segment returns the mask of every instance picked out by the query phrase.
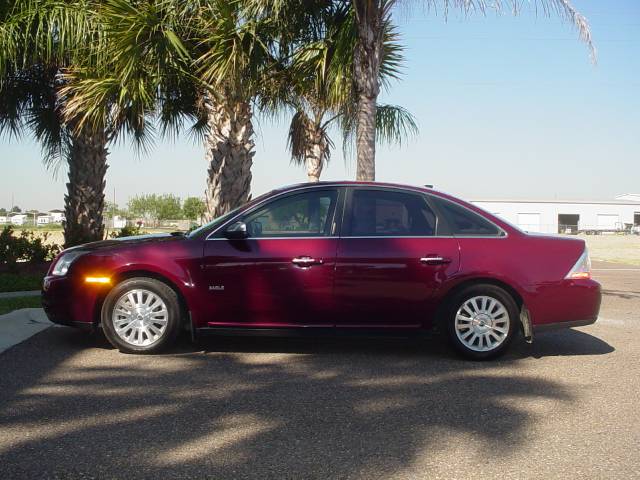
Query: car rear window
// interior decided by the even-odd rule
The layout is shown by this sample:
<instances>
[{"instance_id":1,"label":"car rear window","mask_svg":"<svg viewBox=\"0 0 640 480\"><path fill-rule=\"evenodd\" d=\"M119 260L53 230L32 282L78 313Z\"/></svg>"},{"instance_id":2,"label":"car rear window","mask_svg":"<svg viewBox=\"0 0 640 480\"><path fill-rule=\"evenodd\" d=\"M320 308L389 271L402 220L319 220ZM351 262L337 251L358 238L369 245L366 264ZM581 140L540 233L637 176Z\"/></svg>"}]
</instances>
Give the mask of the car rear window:
<instances>
[{"instance_id":1,"label":"car rear window","mask_svg":"<svg viewBox=\"0 0 640 480\"><path fill-rule=\"evenodd\" d=\"M464 207L453 202L438 198L432 197L438 209L445 218L451 230L452 234L460 236L500 236L504 233L495 225L480 215Z\"/></svg>"}]
</instances>

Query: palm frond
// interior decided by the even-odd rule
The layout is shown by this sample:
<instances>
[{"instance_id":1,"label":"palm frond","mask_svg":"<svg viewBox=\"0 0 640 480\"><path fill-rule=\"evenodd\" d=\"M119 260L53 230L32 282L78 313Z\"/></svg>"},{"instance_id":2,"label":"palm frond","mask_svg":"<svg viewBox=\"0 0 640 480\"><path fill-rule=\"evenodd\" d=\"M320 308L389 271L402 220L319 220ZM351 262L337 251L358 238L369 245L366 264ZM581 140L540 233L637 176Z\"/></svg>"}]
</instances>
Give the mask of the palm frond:
<instances>
[{"instance_id":1,"label":"palm frond","mask_svg":"<svg viewBox=\"0 0 640 480\"><path fill-rule=\"evenodd\" d=\"M403 140L416 136L419 130L415 119L411 113L402 107L395 105L382 104L377 106L376 113L376 132L380 139L384 142L402 145Z\"/></svg>"},{"instance_id":2,"label":"palm frond","mask_svg":"<svg viewBox=\"0 0 640 480\"><path fill-rule=\"evenodd\" d=\"M597 53L588 20L575 8L570 0L424 0L423 4L428 9L437 11L440 7L446 19L451 9L456 9L467 15L474 12L484 14L489 10L500 12L509 9L513 15L518 15L526 8L532 10L534 14L541 14L548 17L554 14L571 24L578 33L579 39L587 45L592 62L597 62Z\"/></svg>"},{"instance_id":3,"label":"palm frond","mask_svg":"<svg viewBox=\"0 0 640 480\"><path fill-rule=\"evenodd\" d=\"M292 118L288 132L287 141L287 148L291 153L291 158L292 162L298 165L304 165L305 160L305 156L309 141L308 138L308 132L311 127L311 121L304 111L299 110L294 113Z\"/></svg>"}]
</instances>

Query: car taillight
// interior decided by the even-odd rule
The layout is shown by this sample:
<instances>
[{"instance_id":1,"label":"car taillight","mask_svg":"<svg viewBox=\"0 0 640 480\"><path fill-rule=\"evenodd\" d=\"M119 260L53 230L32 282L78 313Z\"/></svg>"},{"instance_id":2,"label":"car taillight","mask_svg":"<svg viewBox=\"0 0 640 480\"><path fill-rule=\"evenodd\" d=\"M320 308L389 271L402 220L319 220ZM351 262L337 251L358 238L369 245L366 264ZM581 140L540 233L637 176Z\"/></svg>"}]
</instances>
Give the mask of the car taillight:
<instances>
[{"instance_id":1,"label":"car taillight","mask_svg":"<svg viewBox=\"0 0 640 480\"><path fill-rule=\"evenodd\" d=\"M586 246L584 251L578 260L566 276L565 279L587 279L591 278L591 263Z\"/></svg>"}]
</instances>

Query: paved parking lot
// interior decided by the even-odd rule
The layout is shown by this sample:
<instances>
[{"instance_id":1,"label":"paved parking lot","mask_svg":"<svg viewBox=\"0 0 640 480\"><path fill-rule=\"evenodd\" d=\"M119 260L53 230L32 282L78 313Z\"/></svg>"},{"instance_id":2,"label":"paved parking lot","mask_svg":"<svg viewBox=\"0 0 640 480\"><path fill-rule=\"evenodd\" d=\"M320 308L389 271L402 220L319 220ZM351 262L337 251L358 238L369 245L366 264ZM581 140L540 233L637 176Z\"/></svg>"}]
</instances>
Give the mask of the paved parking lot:
<instances>
[{"instance_id":1,"label":"paved parking lot","mask_svg":"<svg viewBox=\"0 0 640 480\"><path fill-rule=\"evenodd\" d=\"M121 355L101 341L67 328L50 328L0 355L0 478L62 478L368 479L567 478L585 479L640 478L640 361L640 270L620 270L620 265L595 264L595 276L603 283L604 295L600 321L591 327L540 334L533 346L522 344L498 362L473 363L460 360L437 342L350 339L326 340L211 338L195 347L186 341L167 355L150 357Z\"/></svg>"}]
</instances>

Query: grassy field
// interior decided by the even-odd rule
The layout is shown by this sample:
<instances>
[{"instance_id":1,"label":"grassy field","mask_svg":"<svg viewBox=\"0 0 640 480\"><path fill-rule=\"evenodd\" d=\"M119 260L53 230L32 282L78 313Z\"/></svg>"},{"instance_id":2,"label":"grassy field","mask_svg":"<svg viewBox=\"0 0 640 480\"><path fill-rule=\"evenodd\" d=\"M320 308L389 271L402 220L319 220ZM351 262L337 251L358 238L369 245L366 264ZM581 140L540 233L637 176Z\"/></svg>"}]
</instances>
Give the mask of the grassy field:
<instances>
[{"instance_id":1,"label":"grassy field","mask_svg":"<svg viewBox=\"0 0 640 480\"><path fill-rule=\"evenodd\" d=\"M41 308L41 302L40 297L18 297L14 298L0 298L0 316L10 312L14 310L25 308Z\"/></svg>"},{"instance_id":2,"label":"grassy field","mask_svg":"<svg viewBox=\"0 0 640 480\"><path fill-rule=\"evenodd\" d=\"M590 254L592 260L596 260L603 261L635 265L640 265L640 235L585 235L580 237L586 241Z\"/></svg>"}]
</instances>

